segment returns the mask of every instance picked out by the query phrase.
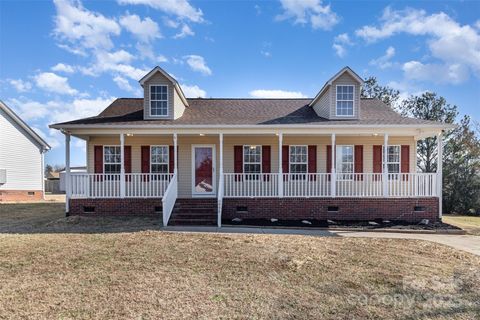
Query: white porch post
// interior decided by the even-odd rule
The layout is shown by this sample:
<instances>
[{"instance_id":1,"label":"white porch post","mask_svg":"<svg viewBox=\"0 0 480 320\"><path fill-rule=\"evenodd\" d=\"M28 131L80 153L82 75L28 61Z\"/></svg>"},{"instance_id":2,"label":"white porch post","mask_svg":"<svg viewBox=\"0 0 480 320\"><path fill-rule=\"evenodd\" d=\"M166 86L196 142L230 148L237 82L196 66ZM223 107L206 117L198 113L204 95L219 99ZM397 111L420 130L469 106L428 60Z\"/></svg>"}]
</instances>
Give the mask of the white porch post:
<instances>
[{"instance_id":1,"label":"white porch post","mask_svg":"<svg viewBox=\"0 0 480 320\"><path fill-rule=\"evenodd\" d=\"M331 137L331 180L331 185L330 187L331 197L335 197L336 195L336 167L335 163L336 147L336 134L332 134Z\"/></svg>"},{"instance_id":2,"label":"white porch post","mask_svg":"<svg viewBox=\"0 0 480 320\"><path fill-rule=\"evenodd\" d=\"M438 206L439 212L439 218L441 219L443 214L442 199L443 189L442 191L443 183L442 185L443 175L443 162L442 164L443 156L443 139L442 133L439 133L437 137L437 193L439 202Z\"/></svg>"},{"instance_id":3,"label":"white porch post","mask_svg":"<svg viewBox=\"0 0 480 320\"><path fill-rule=\"evenodd\" d=\"M69 202L71 194L71 187L70 166L70 135L68 132L64 132L65 138L65 161L66 165L65 170L65 180L66 202L66 214L68 217L69 211Z\"/></svg>"},{"instance_id":4,"label":"white porch post","mask_svg":"<svg viewBox=\"0 0 480 320\"><path fill-rule=\"evenodd\" d=\"M384 139L383 160L383 171L382 178L383 184L382 182L383 188L383 193L384 197L388 197L388 168L387 164L388 156L388 142L389 136L386 132L384 135Z\"/></svg>"},{"instance_id":5,"label":"white porch post","mask_svg":"<svg viewBox=\"0 0 480 320\"><path fill-rule=\"evenodd\" d=\"M174 174L177 174L177 179L178 177L178 157L177 153L178 139L177 133L175 133L173 134L174 150Z\"/></svg>"},{"instance_id":6,"label":"white porch post","mask_svg":"<svg viewBox=\"0 0 480 320\"><path fill-rule=\"evenodd\" d=\"M278 144L278 196L283 198L284 194L284 190L283 173L283 161L282 157L283 151L282 153L283 141L283 133L279 133L278 136L279 137Z\"/></svg>"},{"instance_id":7,"label":"white porch post","mask_svg":"<svg viewBox=\"0 0 480 320\"><path fill-rule=\"evenodd\" d=\"M223 205L224 185L224 180L223 155L223 133L219 133L219 160L220 164L219 169L219 181L221 181L221 183L219 183L218 198L217 219L217 225L220 229L221 225L222 209Z\"/></svg>"},{"instance_id":8,"label":"white porch post","mask_svg":"<svg viewBox=\"0 0 480 320\"><path fill-rule=\"evenodd\" d=\"M41 173L42 191L42 199L45 200L45 173L44 154L45 156L46 149L42 149L41 152Z\"/></svg>"},{"instance_id":9,"label":"white porch post","mask_svg":"<svg viewBox=\"0 0 480 320\"><path fill-rule=\"evenodd\" d=\"M125 170L124 161L125 163L124 154L124 135L122 132L120 135L121 159L120 176L120 196L121 198L125 198Z\"/></svg>"}]
</instances>

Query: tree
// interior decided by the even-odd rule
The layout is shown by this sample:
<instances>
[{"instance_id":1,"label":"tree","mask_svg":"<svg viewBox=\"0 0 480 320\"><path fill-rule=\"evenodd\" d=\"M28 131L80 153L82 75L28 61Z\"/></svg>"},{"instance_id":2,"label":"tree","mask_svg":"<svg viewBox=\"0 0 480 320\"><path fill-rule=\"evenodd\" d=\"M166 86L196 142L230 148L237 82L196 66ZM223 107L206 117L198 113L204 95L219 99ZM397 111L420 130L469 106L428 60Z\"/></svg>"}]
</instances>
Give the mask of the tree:
<instances>
[{"instance_id":1,"label":"tree","mask_svg":"<svg viewBox=\"0 0 480 320\"><path fill-rule=\"evenodd\" d=\"M467 213L472 210L477 211L480 207L480 140L471 127L469 116L465 116L461 121L458 127L452 131L450 137L445 146L443 173L443 201L445 212L456 213Z\"/></svg>"},{"instance_id":2,"label":"tree","mask_svg":"<svg viewBox=\"0 0 480 320\"><path fill-rule=\"evenodd\" d=\"M376 77L369 77L364 80L363 86L361 90L361 98L377 98L382 101L386 104L393 108L395 108L400 96L400 92L394 89L387 86L381 86L377 81Z\"/></svg>"},{"instance_id":3,"label":"tree","mask_svg":"<svg viewBox=\"0 0 480 320\"><path fill-rule=\"evenodd\" d=\"M54 169L53 168L50 164L47 164L45 167L45 176L48 176L49 174L49 173L53 172Z\"/></svg>"},{"instance_id":4,"label":"tree","mask_svg":"<svg viewBox=\"0 0 480 320\"><path fill-rule=\"evenodd\" d=\"M445 99L432 92L426 92L419 96L411 96L400 104L399 105L399 111L405 116L426 120L436 121L453 124L458 114L457 107L454 105L447 104ZM417 167L423 172L435 172L437 167L437 137L431 137L418 141L417 148ZM446 142L449 137L450 133L446 133L444 138Z\"/></svg>"}]
</instances>

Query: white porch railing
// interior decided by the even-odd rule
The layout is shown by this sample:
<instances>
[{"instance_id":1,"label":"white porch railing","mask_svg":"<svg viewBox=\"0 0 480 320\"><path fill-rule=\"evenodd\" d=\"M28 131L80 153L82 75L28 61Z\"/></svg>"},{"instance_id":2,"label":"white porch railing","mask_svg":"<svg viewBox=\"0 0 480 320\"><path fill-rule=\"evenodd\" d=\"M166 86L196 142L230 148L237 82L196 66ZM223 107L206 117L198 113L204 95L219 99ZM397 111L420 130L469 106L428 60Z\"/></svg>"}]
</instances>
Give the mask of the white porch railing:
<instances>
[{"instance_id":1,"label":"white porch railing","mask_svg":"<svg viewBox=\"0 0 480 320\"><path fill-rule=\"evenodd\" d=\"M103 174L81 173L71 173L71 198L117 198L121 197L121 178L120 174ZM154 174L130 173L125 175L125 198L162 198L174 174Z\"/></svg>"},{"instance_id":2,"label":"white porch railing","mask_svg":"<svg viewBox=\"0 0 480 320\"><path fill-rule=\"evenodd\" d=\"M247 174L225 173L224 176L224 197L278 197L278 173Z\"/></svg>"},{"instance_id":3,"label":"white porch railing","mask_svg":"<svg viewBox=\"0 0 480 320\"><path fill-rule=\"evenodd\" d=\"M177 174L174 174L163 196L162 200L163 222L163 226L167 226L177 198L178 196L178 181Z\"/></svg>"},{"instance_id":4,"label":"white porch railing","mask_svg":"<svg viewBox=\"0 0 480 320\"><path fill-rule=\"evenodd\" d=\"M326 173L316 173L300 174L286 173L283 174L284 196L287 197L326 197L330 196L330 174Z\"/></svg>"},{"instance_id":5,"label":"white porch railing","mask_svg":"<svg viewBox=\"0 0 480 320\"><path fill-rule=\"evenodd\" d=\"M228 198L253 197L278 197L278 174L243 174L225 173L224 192L223 197ZM386 183L387 187L387 197L432 197L437 196L437 173L401 173L399 174L388 174ZM337 173L335 184L335 197L385 197L383 186L383 175L379 173L369 173L341 174ZM284 173L283 178L284 197L331 197L331 183L332 175L327 173L316 173L300 174Z\"/></svg>"}]
</instances>

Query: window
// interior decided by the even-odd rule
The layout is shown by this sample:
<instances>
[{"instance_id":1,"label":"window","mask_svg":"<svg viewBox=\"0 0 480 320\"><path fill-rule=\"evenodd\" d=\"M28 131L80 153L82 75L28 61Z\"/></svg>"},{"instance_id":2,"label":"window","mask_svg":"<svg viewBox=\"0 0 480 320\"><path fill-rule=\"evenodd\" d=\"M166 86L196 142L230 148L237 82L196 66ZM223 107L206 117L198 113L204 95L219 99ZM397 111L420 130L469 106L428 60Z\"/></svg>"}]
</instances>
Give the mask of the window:
<instances>
[{"instance_id":1,"label":"window","mask_svg":"<svg viewBox=\"0 0 480 320\"><path fill-rule=\"evenodd\" d=\"M243 148L243 172L247 174L260 174L262 171L261 163L262 155L262 147L258 145L244 145ZM246 175L247 179L250 178L259 178L255 175L250 176Z\"/></svg>"},{"instance_id":2,"label":"window","mask_svg":"<svg viewBox=\"0 0 480 320\"><path fill-rule=\"evenodd\" d=\"M388 173L400 173L400 145L389 145L387 148L387 167Z\"/></svg>"},{"instance_id":3,"label":"window","mask_svg":"<svg viewBox=\"0 0 480 320\"><path fill-rule=\"evenodd\" d=\"M307 150L307 146L293 145L289 147L290 167L290 173L300 173L304 174L307 173L307 165L308 161Z\"/></svg>"},{"instance_id":4,"label":"window","mask_svg":"<svg viewBox=\"0 0 480 320\"><path fill-rule=\"evenodd\" d=\"M151 157L150 165L151 167L151 173L169 173L169 147L167 146L151 146L151 153L150 151Z\"/></svg>"},{"instance_id":5,"label":"window","mask_svg":"<svg viewBox=\"0 0 480 320\"><path fill-rule=\"evenodd\" d=\"M338 85L336 88L336 116L353 116L354 114L354 85Z\"/></svg>"},{"instance_id":6,"label":"window","mask_svg":"<svg viewBox=\"0 0 480 320\"><path fill-rule=\"evenodd\" d=\"M150 98L151 116L168 116L168 85L150 85Z\"/></svg>"},{"instance_id":7,"label":"window","mask_svg":"<svg viewBox=\"0 0 480 320\"><path fill-rule=\"evenodd\" d=\"M120 173L121 167L121 147L119 146L104 146L104 173L107 174L116 174Z\"/></svg>"},{"instance_id":8,"label":"window","mask_svg":"<svg viewBox=\"0 0 480 320\"><path fill-rule=\"evenodd\" d=\"M353 179L354 167L354 146L350 145L338 145L336 148L336 166L337 178L340 180L349 180Z\"/></svg>"}]
</instances>

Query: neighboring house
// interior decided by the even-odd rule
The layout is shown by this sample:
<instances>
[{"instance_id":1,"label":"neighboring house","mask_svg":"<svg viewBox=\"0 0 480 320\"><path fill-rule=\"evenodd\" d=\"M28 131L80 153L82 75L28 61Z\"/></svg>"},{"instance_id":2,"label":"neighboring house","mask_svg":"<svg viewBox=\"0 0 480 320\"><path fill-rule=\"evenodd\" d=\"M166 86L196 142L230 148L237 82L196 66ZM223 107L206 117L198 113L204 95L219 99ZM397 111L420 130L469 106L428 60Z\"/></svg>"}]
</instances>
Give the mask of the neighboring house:
<instances>
[{"instance_id":1,"label":"neighboring house","mask_svg":"<svg viewBox=\"0 0 480 320\"><path fill-rule=\"evenodd\" d=\"M46 176L45 183L45 192L55 194L65 193L66 189L65 187L66 183L66 172L65 168L57 171L48 172ZM70 167L70 173L87 173L87 166L77 166L75 167Z\"/></svg>"},{"instance_id":2,"label":"neighboring house","mask_svg":"<svg viewBox=\"0 0 480 320\"><path fill-rule=\"evenodd\" d=\"M10 201L39 200L43 199L44 191L43 177L44 173L43 165L44 161L44 153L50 149L49 145L23 121L6 105L0 100L0 201Z\"/></svg>"},{"instance_id":3,"label":"neighboring house","mask_svg":"<svg viewBox=\"0 0 480 320\"><path fill-rule=\"evenodd\" d=\"M87 173L69 174L67 189L67 212L71 214L162 214L164 224L220 224L236 218L249 219L310 219L361 220L380 219L418 221L425 218L435 222L441 215L441 164L439 173L416 173L416 140L438 135L450 126L440 123L403 117L377 99L361 99L360 94L362 79L347 66L328 80L314 99L187 99L177 81L158 66L139 81L144 91L144 98L122 98L115 101L97 116L51 125L65 133L67 149L66 160L68 169L71 135L87 141Z\"/></svg>"}]
</instances>

